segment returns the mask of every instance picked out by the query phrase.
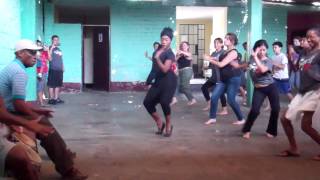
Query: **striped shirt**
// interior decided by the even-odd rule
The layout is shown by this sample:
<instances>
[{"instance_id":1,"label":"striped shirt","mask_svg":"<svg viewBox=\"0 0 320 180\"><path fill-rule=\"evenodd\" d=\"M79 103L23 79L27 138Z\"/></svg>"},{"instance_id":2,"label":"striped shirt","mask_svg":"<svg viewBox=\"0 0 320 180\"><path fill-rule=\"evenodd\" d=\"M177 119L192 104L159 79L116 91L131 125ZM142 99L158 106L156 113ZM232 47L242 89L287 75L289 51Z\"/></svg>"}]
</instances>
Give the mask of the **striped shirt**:
<instances>
[{"instance_id":1,"label":"striped shirt","mask_svg":"<svg viewBox=\"0 0 320 180\"><path fill-rule=\"evenodd\" d=\"M0 96L4 98L5 104L8 111L15 111L13 104L13 101L18 99L25 100L26 95L26 91L27 77L26 68L19 59L16 59L13 61L3 69L0 72Z\"/></svg>"}]
</instances>

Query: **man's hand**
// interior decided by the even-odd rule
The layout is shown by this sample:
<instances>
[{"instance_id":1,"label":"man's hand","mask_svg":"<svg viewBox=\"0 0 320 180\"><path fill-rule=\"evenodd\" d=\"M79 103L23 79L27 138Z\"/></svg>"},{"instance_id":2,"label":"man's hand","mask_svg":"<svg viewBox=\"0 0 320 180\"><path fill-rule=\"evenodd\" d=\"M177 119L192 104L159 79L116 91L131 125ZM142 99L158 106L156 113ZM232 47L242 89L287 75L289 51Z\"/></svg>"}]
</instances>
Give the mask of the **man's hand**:
<instances>
[{"instance_id":1,"label":"man's hand","mask_svg":"<svg viewBox=\"0 0 320 180\"><path fill-rule=\"evenodd\" d=\"M37 108L39 109L34 110L37 114L42 115L49 117L53 117L52 113L55 112L53 110L49 109L41 108Z\"/></svg>"},{"instance_id":2,"label":"man's hand","mask_svg":"<svg viewBox=\"0 0 320 180\"><path fill-rule=\"evenodd\" d=\"M54 128L44 125L40 124L39 122L42 117L41 115L40 117L35 120L28 121L27 125L26 123L26 128L36 133L40 134L44 136L48 136L48 135L53 133L55 131Z\"/></svg>"}]
</instances>

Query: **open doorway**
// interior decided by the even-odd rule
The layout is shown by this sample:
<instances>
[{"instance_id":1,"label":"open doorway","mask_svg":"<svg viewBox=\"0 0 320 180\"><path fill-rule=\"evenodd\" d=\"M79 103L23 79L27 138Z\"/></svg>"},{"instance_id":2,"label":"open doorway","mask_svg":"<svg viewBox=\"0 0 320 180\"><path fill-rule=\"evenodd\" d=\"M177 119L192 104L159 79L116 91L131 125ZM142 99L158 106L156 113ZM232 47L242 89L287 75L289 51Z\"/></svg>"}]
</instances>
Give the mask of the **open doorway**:
<instances>
[{"instance_id":1,"label":"open doorway","mask_svg":"<svg viewBox=\"0 0 320 180\"><path fill-rule=\"evenodd\" d=\"M81 83L83 91L84 90L92 88L92 89L109 91L110 75L110 9L107 5L97 6L94 4L88 5L80 4L69 6L55 6L55 21L59 23L76 24L82 24L82 69L76 70L82 72Z\"/></svg>"},{"instance_id":2,"label":"open doorway","mask_svg":"<svg viewBox=\"0 0 320 180\"><path fill-rule=\"evenodd\" d=\"M207 78L207 74L204 70L203 63L203 54L211 54L214 50L213 44L213 40L218 37L224 37L227 30L227 7L214 7L184 6L177 6L176 11L176 19L177 41L177 47L179 47L180 42L185 41L189 42L191 51L193 56L192 62L192 66L194 74L194 78L190 81L193 85L193 82L197 82L201 83L203 79Z\"/></svg>"},{"instance_id":3,"label":"open doorway","mask_svg":"<svg viewBox=\"0 0 320 180\"><path fill-rule=\"evenodd\" d=\"M99 90L105 90L109 91L110 75L109 46L110 42L109 41L109 26L105 25L84 25L83 28L83 74L83 88L91 88Z\"/></svg>"}]
</instances>

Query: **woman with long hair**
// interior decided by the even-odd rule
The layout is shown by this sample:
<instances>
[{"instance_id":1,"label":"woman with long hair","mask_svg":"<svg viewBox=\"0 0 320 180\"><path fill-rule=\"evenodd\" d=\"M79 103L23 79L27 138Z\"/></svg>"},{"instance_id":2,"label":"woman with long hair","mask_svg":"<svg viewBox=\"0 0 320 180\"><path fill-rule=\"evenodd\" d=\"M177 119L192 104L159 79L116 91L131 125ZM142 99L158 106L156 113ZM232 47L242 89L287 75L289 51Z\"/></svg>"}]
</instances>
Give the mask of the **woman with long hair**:
<instances>
[{"instance_id":1,"label":"woman with long hair","mask_svg":"<svg viewBox=\"0 0 320 180\"><path fill-rule=\"evenodd\" d=\"M165 129L164 137L170 137L172 133L173 127L171 124L171 117L170 119L171 112L170 103L172 99L175 92L177 82L177 78L174 72L173 73L172 65L175 60L175 56L171 49L171 43L173 36L173 30L167 27L163 29L160 36L161 38L161 47L157 49L153 61L157 62L155 67L156 69L155 81L147 93L143 103L148 112L156 123L158 128L157 135L162 135ZM161 104L165 117L166 123L162 122L162 121L159 115L156 111L156 105L160 103Z\"/></svg>"},{"instance_id":2,"label":"woman with long hair","mask_svg":"<svg viewBox=\"0 0 320 180\"><path fill-rule=\"evenodd\" d=\"M232 66L231 62L238 60L238 52L235 47L238 42L237 36L233 33L227 33L225 37L224 43L228 50L221 55L220 54L219 61L216 60L210 56L206 55L204 57L205 60L209 60L213 64L220 68L220 72L221 82L217 83L217 84L213 90L211 98L211 105L210 109L209 120L204 124L211 124L216 122L216 117L217 111L218 101L221 95L226 91L227 95L227 101L230 106L235 113L237 117L238 121L237 121L232 124L239 125L244 124L245 120L244 119L238 103L237 103L235 98L240 86L240 80L241 70Z\"/></svg>"}]
</instances>

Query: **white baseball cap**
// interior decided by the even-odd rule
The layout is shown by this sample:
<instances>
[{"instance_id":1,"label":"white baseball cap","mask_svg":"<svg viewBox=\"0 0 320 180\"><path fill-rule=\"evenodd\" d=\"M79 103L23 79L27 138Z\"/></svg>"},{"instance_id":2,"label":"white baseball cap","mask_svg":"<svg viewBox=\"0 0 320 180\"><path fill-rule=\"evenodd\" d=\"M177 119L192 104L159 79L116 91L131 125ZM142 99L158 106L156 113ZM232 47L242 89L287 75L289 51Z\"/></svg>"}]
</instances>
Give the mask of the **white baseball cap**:
<instances>
[{"instance_id":1,"label":"white baseball cap","mask_svg":"<svg viewBox=\"0 0 320 180\"><path fill-rule=\"evenodd\" d=\"M20 40L16 43L15 48L15 52L26 49L33 50L39 50L43 48L41 47L36 45L33 41L27 39L23 39L21 40Z\"/></svg>"}]
</instances>

